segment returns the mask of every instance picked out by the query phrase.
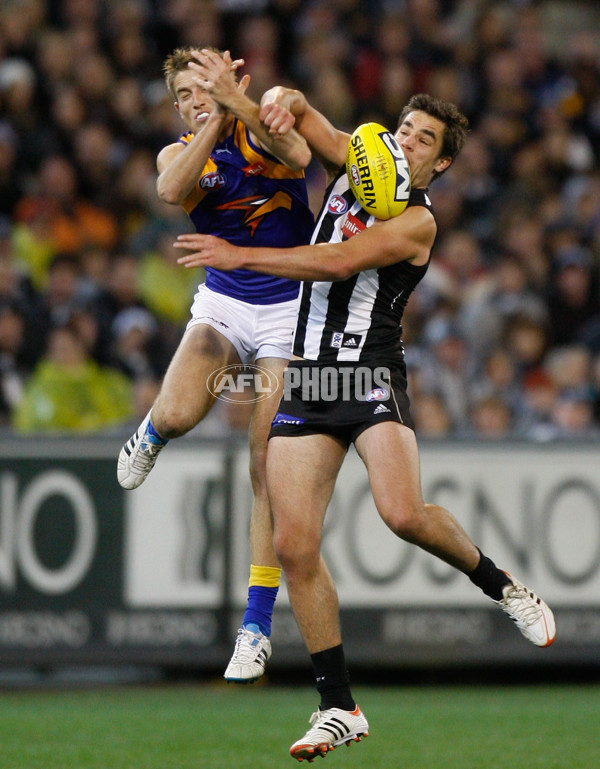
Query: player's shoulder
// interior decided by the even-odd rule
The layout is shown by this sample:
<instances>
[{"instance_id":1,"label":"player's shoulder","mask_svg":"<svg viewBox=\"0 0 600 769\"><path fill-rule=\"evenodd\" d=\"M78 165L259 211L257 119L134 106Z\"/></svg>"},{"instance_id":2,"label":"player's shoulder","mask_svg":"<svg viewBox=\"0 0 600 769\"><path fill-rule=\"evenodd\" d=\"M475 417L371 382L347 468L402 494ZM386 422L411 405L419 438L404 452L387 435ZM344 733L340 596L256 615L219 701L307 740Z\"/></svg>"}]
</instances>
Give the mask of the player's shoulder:
<instances>
[{"instance_id":1,"label":"player's shoulder","mask_svg":"<svg viewBox=\"0 0 600 769\"><path fill-rule=\"evenodd\" d=\"M157 167L160 173L172 162L174 158L184 150L186 145L178 141L165 146L157 155Z\"/></svg>"},{"instance_id":2,"label":"player's shoulder","mask_svg":"<svg viewBox=\"0 0 600 769\"><path fill-rule=\"evenodd\" d=\"M429 192L428 188L411 188L407 204L407 208L414 207L423 207L430 211L433 216L433 206L428 193Z\"/></svg>"},{"instance_id":3,"label":"player's shoulder","mask_svg":"<svg viewBox=\"0 0 600 769\"><path fill-rule=\"evenodd\" d=\"M386 233L393 238L398 238L401 243L411 242L416 246L430 248L433 244L437 231L437 224L430 206L426 205L425 197L419 195L414 199L422 201L408 206L403 213L388 220L375 221L375 225L381 233Z\"/></svg>"}]
</instances>

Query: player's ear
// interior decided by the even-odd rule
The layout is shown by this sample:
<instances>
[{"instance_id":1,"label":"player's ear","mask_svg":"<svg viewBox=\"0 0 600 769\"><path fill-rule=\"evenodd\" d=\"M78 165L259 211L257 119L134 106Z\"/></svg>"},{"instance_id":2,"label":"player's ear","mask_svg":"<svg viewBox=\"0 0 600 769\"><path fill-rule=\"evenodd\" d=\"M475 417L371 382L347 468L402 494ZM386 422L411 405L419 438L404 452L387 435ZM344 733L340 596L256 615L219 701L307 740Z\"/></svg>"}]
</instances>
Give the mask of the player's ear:
<instances>
[{"instance_id":1,"label":"player's ear","mask_svg":"<svg viewBox=\"0 0 600 769\"><path fill-rule=\"evenodd\" d=\"M450 166L452 162L452 158L448 156L449 157L439 158L434 167L434 171L438 174L440 174L444 171Z\"/></svg>"},{"instance_id":2,"label":"player's ear","mask_svg":"<svg viewBox=\"0 0 600 769\"><path fill-rule=\"evenodd\" d=\"M174 101L174 106L179 115L179 117L183 120L184 120L183 116L181 114L179 105L177 101L175 103Z\"/></svg>"}]
</instances>

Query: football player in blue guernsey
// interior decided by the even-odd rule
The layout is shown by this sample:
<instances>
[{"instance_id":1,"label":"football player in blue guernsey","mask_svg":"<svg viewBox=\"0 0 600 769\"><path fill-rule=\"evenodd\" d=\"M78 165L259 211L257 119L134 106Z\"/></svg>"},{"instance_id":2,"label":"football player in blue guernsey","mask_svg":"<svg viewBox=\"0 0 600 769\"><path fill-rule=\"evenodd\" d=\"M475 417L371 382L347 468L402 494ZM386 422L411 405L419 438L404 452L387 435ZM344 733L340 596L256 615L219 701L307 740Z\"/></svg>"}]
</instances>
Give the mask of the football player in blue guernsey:
<instances>
[{"instance_id":1,"label":"football player in blue guernsey","mask_svg":"<svg viewBox=\"0 0 600 769\"><path fill-rule=\"evenodd\" d=\"M309 242L315 219L309 207L303 170L312 158L306 142L294 129L283 136L271 135L258 118L259 108L244 95L250 79L246 74L238 84L235 71L244 61L232 61L229 52L188 48L176 49L165 61L163 75L187 131L159 153L157 189L161 200L184 207L199 233L212 233L240 245L290 247ZM209 267L206 271L206 282L198 287L191 310L191 319L166 373L158 396L145 420L119 453L117 474L120 485L131 490L143 483L167 442L190 431L206 416L215 401L210 382L221 367L252 362L273 374L280 388L282 373L289 360L297 310L299 283L293 279L272 276L246 269L225 272ZM245 684L262 676L270 654L271 616L282 573L273 550L272 524L266 488L266 458L268 433L279 399L275 396L255 401L249 431L251 480L254 494L250 526L251 564L247 606L225 679ZM203 63L210 63L212 76L210 84L202 82Z\"/></svg>"},{"instance_id":2,"label":"football player in blue guernsey","mask_svg":"<svg viewBox=\"0 0 600 769\"><path fill-rule=\"evenodd\" d=\"M556 634L552 611L539 597L481 553L449 511L422 499L418 451L407 397L401 321L408 297L427 270L436 234L436 222L426 188L452 164L467 138L467 120L454 105L421 93L412 97L402 112L395 135L408 160L412 184L408 206L401 216L378 222L355 202L344 167L349 135L336 129L296 91L279 89L264 96L261 117L275 134L284 133L294 124L329 171L330 181L311 245L290 249L237 247L213 237L180 235L178 246L191 252L178 261L187 266L214 266L224 269L247 268L304 281L294 343L294 356L286 373L286 387L271 429L267 462L267 480L274 521L275 550L283 567L293 611L311 657L321 702L307 733L290 747L292 757L309 760L368 733L369 724L351 694L341 638L336 588L320 554L321 526L342 463L351 442L365 463L376 508L393 534L428 551L462 572L512 618L525 637L538 647L550 646ZM337 382L328 375L326 393L318 391L324 369L336 372Z\"/></svg>"}]
</instances>

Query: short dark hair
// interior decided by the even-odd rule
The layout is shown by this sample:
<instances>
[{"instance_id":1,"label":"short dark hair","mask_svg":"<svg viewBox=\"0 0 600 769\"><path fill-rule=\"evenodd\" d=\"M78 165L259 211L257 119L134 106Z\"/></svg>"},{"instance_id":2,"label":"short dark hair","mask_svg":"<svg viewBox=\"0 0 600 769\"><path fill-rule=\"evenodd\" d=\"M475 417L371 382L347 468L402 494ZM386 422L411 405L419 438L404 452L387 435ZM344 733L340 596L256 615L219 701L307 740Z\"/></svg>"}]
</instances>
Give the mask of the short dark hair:
<instances>
[{"instance_id":1,"label":"short dark hair","mask_svg":"<svg viewBox=\"0 0 600 769\"><path fill-rule=\"evenodd\" d=\"M398 127L403 123L408 114L416 110L424 112L442 122L445 127L440 158L450 157L453 162L464 146L469 128L468 118L460 111L456 105L428 94L421 93L412 96L400 114L398 122ZM434 173L433 180L441 175L444 171Z\"/></svg>"}]
</instances>

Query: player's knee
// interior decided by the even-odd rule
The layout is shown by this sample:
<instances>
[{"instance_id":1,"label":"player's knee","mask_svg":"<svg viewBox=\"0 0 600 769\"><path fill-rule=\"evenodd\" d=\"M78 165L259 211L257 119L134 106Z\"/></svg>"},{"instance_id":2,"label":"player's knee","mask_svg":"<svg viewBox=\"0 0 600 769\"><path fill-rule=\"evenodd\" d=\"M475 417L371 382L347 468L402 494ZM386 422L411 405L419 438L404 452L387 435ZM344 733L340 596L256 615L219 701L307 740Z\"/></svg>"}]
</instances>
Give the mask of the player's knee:
<instances>
[{"instance_id":1,"label":"player's knee","mask_svg":"<svg viewBox=\"0 0 600 769\"><path fill-rule=\"evenodd\" d=\"M282 527L275 526L274 537L274 547L276 555L284 571L288 574L309 571L319 562L319 549L312 540L304 539L298 536L298 532L295 532L288 528L282 529Z\"/></svg>"},{"instance_id":2,"label":"player's knee","mask_svg":"<svg viewBox=\"0 0 600 769\"><path fill-rule=\"evenodd\" d=\"M418 542L420 539L420 534L424 523L423 508L423 504L397 504L388 513L382 516L390 529L400 538L409 542Z\"/></svg>"}]
</instances>

